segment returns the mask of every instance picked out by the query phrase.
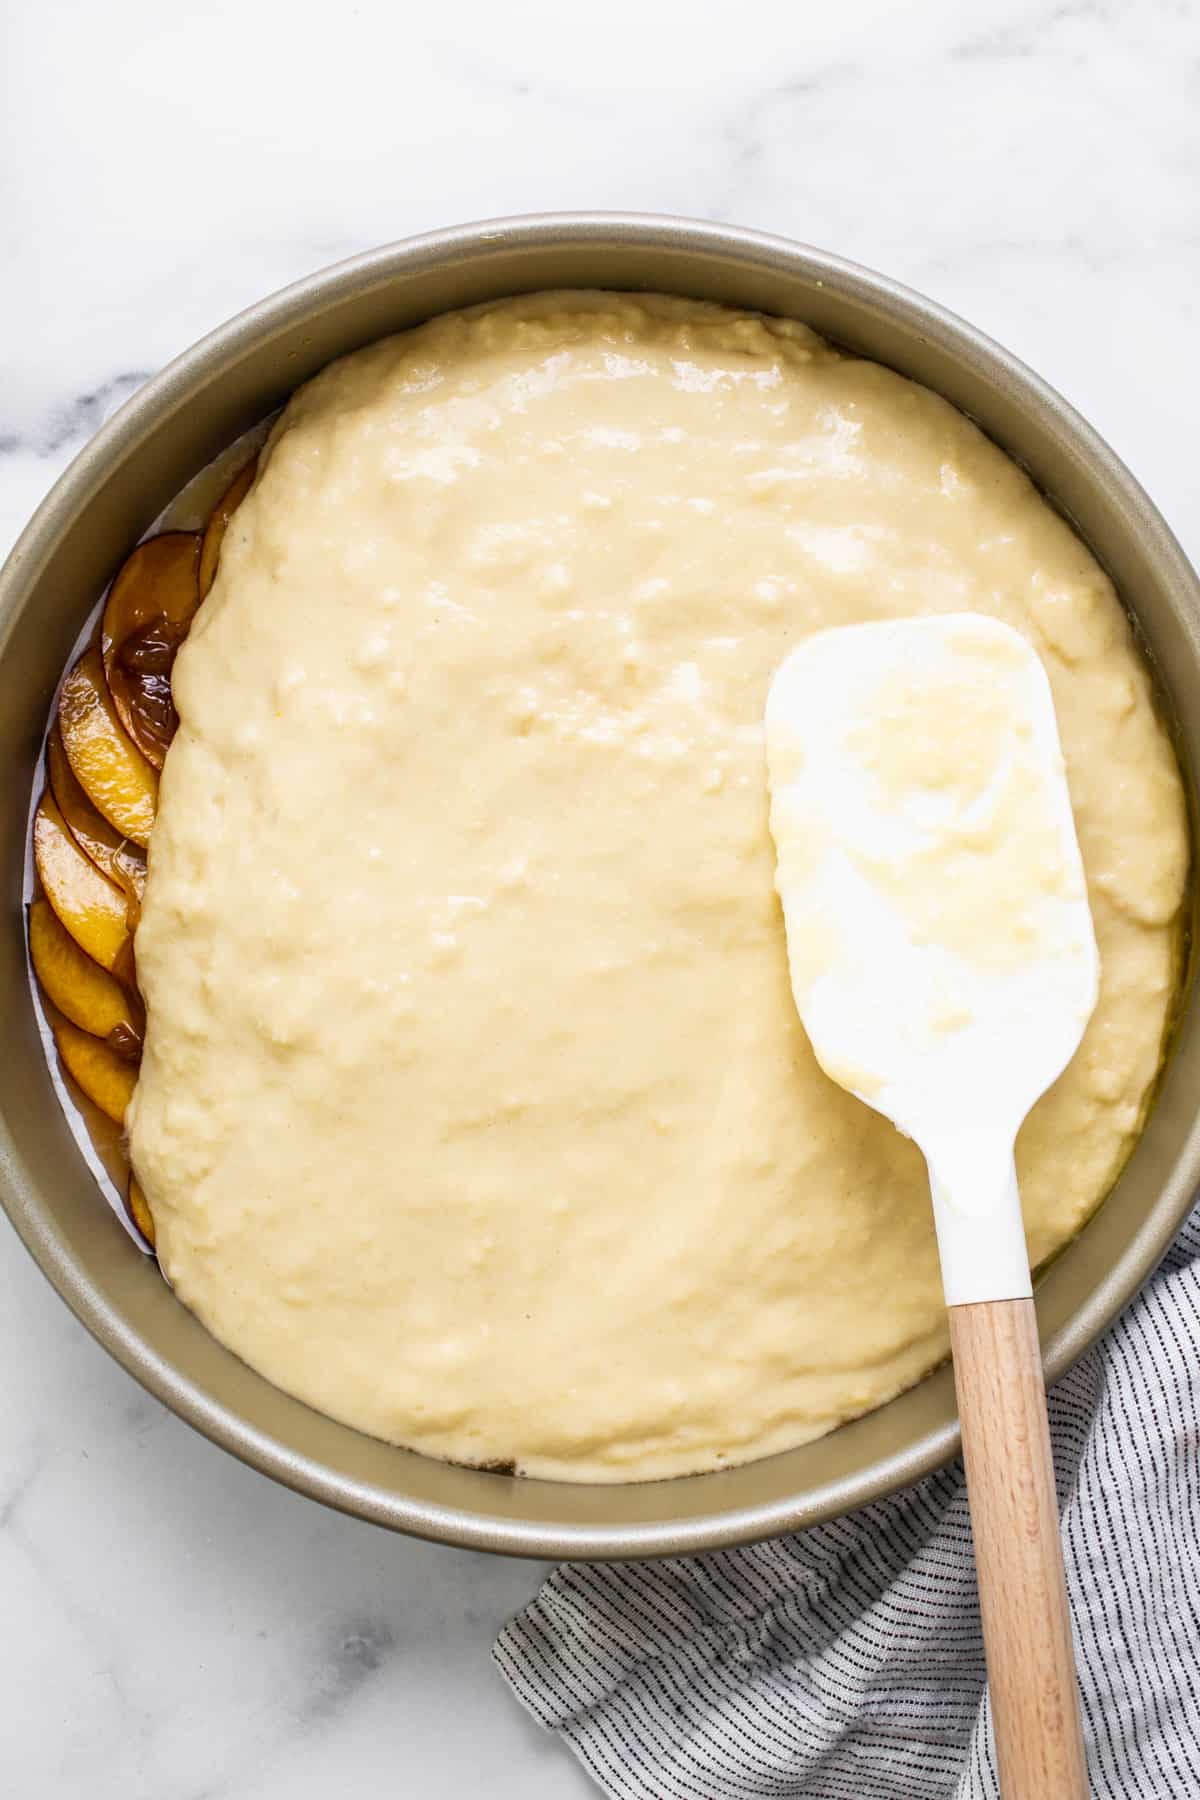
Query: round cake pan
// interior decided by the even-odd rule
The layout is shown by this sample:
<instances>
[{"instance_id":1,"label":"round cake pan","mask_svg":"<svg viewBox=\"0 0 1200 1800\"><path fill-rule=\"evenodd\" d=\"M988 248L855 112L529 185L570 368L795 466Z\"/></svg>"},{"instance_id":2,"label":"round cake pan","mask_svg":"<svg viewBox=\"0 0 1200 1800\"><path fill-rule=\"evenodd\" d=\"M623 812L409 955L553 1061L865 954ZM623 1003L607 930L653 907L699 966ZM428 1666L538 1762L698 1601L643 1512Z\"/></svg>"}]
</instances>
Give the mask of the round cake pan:
<instances>
[{"instance_id":1,"label":"round cake pan","mask_svg":"<svg viewBox=\"0 0 1200 1800\"><path fill-rule=\"evenodd\" d=\"M0 832L5 890L0 979L8 1042L0 1067L0 1198L29 1251L79 1319L134 1376L190 1424L266 1474L351 1514L433 1539L506 1553L597 1558L697 1552L807 1526L902 1488L954 1455L958 1442L952 1376L947 1367L877 1411L806 1447L733 1470L650 1484L597 1487L518 1479L446 1465L360 1435L282 1394L224 1349L183 1308L101 1199L55 1097L28 988L22 900L28 800L48 710L64 662L88 612L124 555L177 492L221 451L332 358L441 311L524 291L562 287L658 290L799 318L839 343L928 385L967 413L1032 475L1110 572L1151 659L1191 793L1200 763L1200 587L1175 539L1131 474L1079 416L1025 367L975 330L902 286L829 255L776 238L686 221L601 214L498 220L411 240L358 257L293 286L225 324L144 386L85 448L35 515L0 576ZM1186 985L1173 1045L1145 1131L1113 1194L1039 1282L1038 1303L1048 1377L1058 1377L1095 1339L1153 1269L1185 1214L1200 1173L1200 1019Z\"/></svg>"}]
</instances>

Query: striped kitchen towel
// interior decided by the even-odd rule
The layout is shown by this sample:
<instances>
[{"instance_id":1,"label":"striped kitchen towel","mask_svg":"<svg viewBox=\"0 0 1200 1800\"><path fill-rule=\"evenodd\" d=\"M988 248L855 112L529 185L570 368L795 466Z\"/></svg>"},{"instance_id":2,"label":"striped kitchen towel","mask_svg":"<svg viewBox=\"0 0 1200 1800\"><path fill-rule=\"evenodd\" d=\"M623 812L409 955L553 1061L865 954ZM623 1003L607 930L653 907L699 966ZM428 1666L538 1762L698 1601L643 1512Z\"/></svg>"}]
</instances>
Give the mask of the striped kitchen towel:
<instances>
[{"instance_id":1,"label":"striped kitchen towel","mask_svg":"<svg viewBox=\"0 0 1200 1800\"><path fill-rule=\"evenodd\" d=\"M745 1549L661 1562L564 1565L501 1634L494 1655L514 1692L544 1726L561 1734L607 1794L632 1800L992 1800L998 1789L961 1465L955 1465L890 1500L806 1532ZM1111 1331L1051 1393L1050 1411L1091 1778L1096 1796L1121 1800L1200 1796L1200 1211L1198 1207L1160 1269Z\"/></svg>"}]
</instances>

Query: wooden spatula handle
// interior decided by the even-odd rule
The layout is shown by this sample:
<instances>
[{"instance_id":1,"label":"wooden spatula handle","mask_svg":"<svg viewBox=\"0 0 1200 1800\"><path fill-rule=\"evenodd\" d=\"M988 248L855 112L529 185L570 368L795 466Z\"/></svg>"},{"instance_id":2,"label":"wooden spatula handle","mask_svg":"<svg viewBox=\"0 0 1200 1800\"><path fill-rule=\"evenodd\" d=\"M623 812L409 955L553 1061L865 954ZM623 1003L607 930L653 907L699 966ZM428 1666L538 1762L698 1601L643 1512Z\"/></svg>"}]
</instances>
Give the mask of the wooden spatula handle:
<instances>
[{"instance_id":1,"label":"wooden spatula handle","mask_svg":"<svg viewBox=\"0 0 1200 1800\"><path fill-rule=\"evenodd\" d=\"M1001 1788L1004 1800L1086 1800L1088 1786L1036 1316L1031 1298L950 1306L949 1318Z\"/></svg>"}]
</instances>

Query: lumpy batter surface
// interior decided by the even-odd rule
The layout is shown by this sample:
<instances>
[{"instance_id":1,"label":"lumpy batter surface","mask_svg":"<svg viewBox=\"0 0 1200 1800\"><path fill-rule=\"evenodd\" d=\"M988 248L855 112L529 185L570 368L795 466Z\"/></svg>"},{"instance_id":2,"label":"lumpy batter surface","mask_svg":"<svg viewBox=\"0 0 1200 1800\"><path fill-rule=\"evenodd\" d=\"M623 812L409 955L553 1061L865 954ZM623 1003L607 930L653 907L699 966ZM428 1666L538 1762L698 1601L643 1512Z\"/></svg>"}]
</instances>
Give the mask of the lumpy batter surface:
<instances>
[{"instance_id":1,"label":"lumpy batter surface","mask_svg":"<svg viewBox=\"0 0 1200 1800\"><path fill-rule=\"evenodd\" d=\"M767 817L762 708L773 669L805 633L846 621L967 609L1004 619L1033 642L1052 682L1103 967L1100 1001L1076 1058L1026 1123L1017 1151L1031 1257L1040 1261L1074 1233L1108 1188L1139 1126L1172 996L1174 936L1188 850L1180 780L1122 612L1097 564L1013 465L945 402L878 366L838 355L800 326L674 300L542 294L443 319L337 362L295 396L225 540L217 582L176 665L180 731L166 761L137 957L150 1020L130 1131L168 1279L217 1336L278 1385L361 1429L444 1457L512 1462L531 1474L610 1482L731 1464L806 1441L913 1383L948 1347L925 1172L916 1149L819 1071L794 1013Z\"/></svg>"}]
</instances>

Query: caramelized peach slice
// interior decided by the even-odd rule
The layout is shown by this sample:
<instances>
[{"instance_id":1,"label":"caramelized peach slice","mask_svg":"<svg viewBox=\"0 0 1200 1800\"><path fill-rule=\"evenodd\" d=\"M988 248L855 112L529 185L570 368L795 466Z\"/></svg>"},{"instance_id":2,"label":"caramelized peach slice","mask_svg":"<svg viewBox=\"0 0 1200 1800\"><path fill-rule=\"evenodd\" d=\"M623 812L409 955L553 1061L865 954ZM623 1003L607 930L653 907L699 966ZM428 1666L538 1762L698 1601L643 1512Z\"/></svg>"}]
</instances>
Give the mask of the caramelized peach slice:
<instances>
[{"instance_id":1,"label":"caramelized peach slice","mask_svg":"<svg viewBox=\"0 0 1200 1800\"><path fill-rule=\"evenodd\" d=\"M126 560L113 583L105 605L101 631L101 647L105 677L119 721L147 760L160 769L178 722L171 694L171 667L180 644L184 640L200 600L198 576L201 540L198 533L166 532L141 543Z\"/></svg>"},{"instance_id":2,"label":"caramelized peach slice","mask_svg":"<svg viewBox=\"0 0 1200 1800\"><path fill-rule=\"evenodd\" d=\"M45 895L62 925L82 950L105 970L125 972L131 951L125 895L84 854L68 829L51 793L45 792L35 814L33 840L35 866Z\"/></svg>"},{"instance_id":3,"label":"caramelized peach slice","mask_svg":"<svg viewBox=\"0 0 1200 1800\"><path fill-rule=\"evenodd\" d=\"M238 473L214 509L210 517L204 533L199 565L199 591L202 598L209 592L218 568L221 545L230 520L252 485L257 471L258 459L257 454Z\"/></svg>"},{"instance_id":4,"label":"caramelized peach slice","mask_svg":"<svg viewBox=\"0 0 1200 1800\"><path fill-rule=\"evenodd\" d=\"M116 830L143 848L148 842L157 804L157 773L125 731L114 708L104 676L100 653L94 648L85 654L66 677L60 701L59 720L62 740L70 766L89 800Z\"/></svg>"},{"instance_id":5,"label":"caramelized peach slice","mask_svg":"<svg viewBox=\"0 0 1200 1800\"><path fill-rule=\"evenodd\" d=\"M156 1241L154 1220L144 1193L135 1175L131 1171L127 1192L127 1205L130 1216L145 1240L153 1248Z\"/></svg>"},{"instance_id":6,"label":"caramelized peach slice","mask_svg":"<svg viewBox=\"0 0 1200 1800\"><path fill-rule=\"evenodd\" d=\"M118 1124L122 1123L137 1080L137 1066L121 1057L105 1043L92 1036L63 1017L52 1022L52 1030L62 1064L81 1091L108 1117Z\"/></svg>"},{"instance_id":7,"label":"caramelized peach slice","mask_svg":"<svg viewBox=\"0 0 1200 1800\"><path fill-rule=\"evenodd\" d=\"M31 960L40 985L55 1007L72 1023L97 1038L105 1040L116 1053L128 1060L136 1060L140 1052L144 1024L140 1004L114 976L83 952L44 898L37 898L29 909L29 940Z\"/></svg>"},{"instance_id":8,"label":"caramelized peach slice","mask_svg":"<svg viewBox=\"0 0 1200 1800\"><path fill-rule=\"evenodd\" d=\"M67 758L57 722L48 736L47 757L50 786L63 818L75 840L101 871L120 886L140 904L146 877L146 856L96 811L79 784Z\"/></svg>"}]
</instances>

